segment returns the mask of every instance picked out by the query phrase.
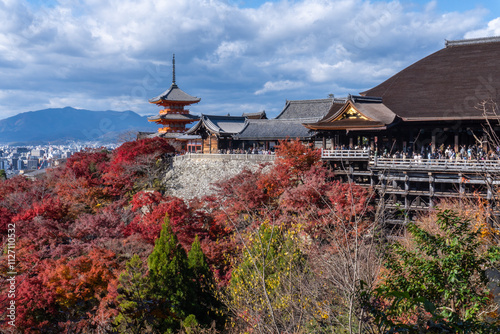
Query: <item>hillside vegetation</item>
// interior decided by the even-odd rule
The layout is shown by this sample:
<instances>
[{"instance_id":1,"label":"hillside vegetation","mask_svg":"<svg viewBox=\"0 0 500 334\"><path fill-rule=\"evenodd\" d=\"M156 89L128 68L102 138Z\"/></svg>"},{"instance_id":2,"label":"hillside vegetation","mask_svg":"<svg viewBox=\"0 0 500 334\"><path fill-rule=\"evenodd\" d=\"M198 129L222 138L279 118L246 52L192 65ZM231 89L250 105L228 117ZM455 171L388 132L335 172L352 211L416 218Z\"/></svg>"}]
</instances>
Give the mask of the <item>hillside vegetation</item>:
<instances>
[{"instance_id":1,"label":"hillside vegetation","mask_svg":"<svg viewBox=\"0 0 500 334\"><path fill-rule=\"evenodd\" d=\"M84 151L73 155L63 167L50 170L44 178L32 182L20 176L0 182L0 232L5 259L0 263L2 276L0 307L6 311L13 303L15 311L1 312L2 331L17 333L496 333L499 325L498 310L494 292L498 287L491 277L499 265L498 231L488 224L488 212L474 203L451 206L447 203L409 227L396 243L379 224L376 202L372 191L356 185L335 181L332 173L320 160L320 153L296 141L280 142L275 164L252 171L246 170L215 185L217 191L212 195L189 200L168 196L162 180L168 167L167 158L176 151L165 139L155 138L125 143L114 151L102 149ZM15 253L15 263L8 263L7 256Z\"/></svg>"}]
</instances>

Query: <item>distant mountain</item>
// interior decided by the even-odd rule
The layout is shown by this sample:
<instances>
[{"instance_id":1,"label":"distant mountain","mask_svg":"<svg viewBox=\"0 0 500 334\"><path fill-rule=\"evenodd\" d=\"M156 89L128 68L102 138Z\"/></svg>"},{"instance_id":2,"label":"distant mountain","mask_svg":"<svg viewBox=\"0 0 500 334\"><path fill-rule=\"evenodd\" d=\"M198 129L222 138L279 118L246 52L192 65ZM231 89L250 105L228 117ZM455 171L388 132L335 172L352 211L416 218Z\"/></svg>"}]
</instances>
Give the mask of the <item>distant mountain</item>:
<instances>
[{"instance_id":1,"label":"distant mountain","mask_svg":"<svg viewBox=\"0 0 500 334\"><path fill-rule=\"evenodd\" d=\"M47 109L22 113L0 121L0 143L12 143L19 142L23 143L40 142L63 142L72 140L87 141L104 141L109 142L117 139L122 134L129 131L148 131L153 132L158 129L158 125L147 121L147 117L138 115L137 113L130 111L119 112L117 111L93 111L67 107L63 108Z\"/></svg>"}]
</instances>

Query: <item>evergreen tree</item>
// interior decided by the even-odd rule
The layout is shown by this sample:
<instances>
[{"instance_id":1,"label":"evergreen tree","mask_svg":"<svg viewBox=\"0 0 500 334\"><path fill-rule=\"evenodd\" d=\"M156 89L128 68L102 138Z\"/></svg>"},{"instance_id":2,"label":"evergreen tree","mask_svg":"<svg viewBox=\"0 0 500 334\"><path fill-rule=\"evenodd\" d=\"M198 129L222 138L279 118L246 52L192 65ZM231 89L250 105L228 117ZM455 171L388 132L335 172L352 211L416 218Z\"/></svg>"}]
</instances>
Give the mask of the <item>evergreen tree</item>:
<instances>
[{"instance_id":1,"label":"evergreen tree","mask_svg":"<svg viewBox=\"0 0 500 334\"><path fill-rule=\"evenodd\" d=\"M7 177L6 173L4 169L1 169L0 172L0 180L6 180L7 178Z\"/></svg>"},{"instance_id":2,"label":"evergreen tree","mask_svg":"<svg viewBox=\"0 0 500 334\"><path fill-rule=\"evenodd\" d=\"M209 325L214 321L222 319L222 304L215 296L215 282L212 275L201 247L198 236L196 236L194 241L188 254L188 264L193 276L194 282L192 300L193 301L190 313L194 315L198 323L203 326Z\"/></svg>"},{"instance_id":3,"label":"evergreen tree","mask_svg":"<svg viewBox=\"0 0 500 334\"><path fill-rule=\"evenodd\" d=\"M179 243L171 228L169 218L166 217L159 237L155 242L155 247L148 259L149 271L149 278L151 286L151 295L153 299L154 307L153 314L156 318L154 325L155 329L161 333L168 332L180 328L181 322L190 314L185 312L190 309L191 300L189 299L190 295L193 290L193 282L192 275L188 267L188 261L186 253Z\"/></svg>"},{"instance_id":4,"label":"evergreen tree","mask_svg":"<svg viewBox=\"0 0 500 334\"><path fill-rule=\"evenodd\" d=\"M500 248L496 246L487 246L482 243L480 231L472 228L470 221L449 210L438 212L436 225L440 229L436 232L430 232L413 223L408 224L407 229L413 242L413 249L397 242L390 247L385 264L386 274L384 281L374 293L375 301L369 307L376 324L388 332L429 333L498 333L498 323L492 324L485 317L493 303L487 284L486 270L497 265L500 258ZM378 302L385 299L386 304Z\"/></svg>"},{"instance_id":5,"label":"evergreen tree","mask_svg":"<svg viewBox=\"0 0 500 334\"><path fill-rule=\"evenodd\" d=\"M142 261L138 255L134 255L126 264L126 270L120 275L119 280L120 284L118 288L119 315L115 318L115 325L118 333L131 333L138 334L148 332L151 330L147 324L152 322L149 296L150 292L149 278L146 275L146 271L143 265Z\"/></svg>"}]
</instances>

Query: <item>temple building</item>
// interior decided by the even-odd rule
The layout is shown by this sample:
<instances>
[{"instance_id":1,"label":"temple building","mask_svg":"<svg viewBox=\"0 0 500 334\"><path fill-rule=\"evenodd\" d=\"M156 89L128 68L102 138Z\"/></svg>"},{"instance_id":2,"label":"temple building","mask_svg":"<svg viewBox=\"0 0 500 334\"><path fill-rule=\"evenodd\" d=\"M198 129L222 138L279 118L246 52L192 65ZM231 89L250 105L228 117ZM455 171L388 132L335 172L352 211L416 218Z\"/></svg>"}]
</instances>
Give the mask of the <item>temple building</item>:
<instances>
[{"instance_id":1,"label":"temple building","mask_svg":"<svg viewBox=\"0 0 500 334\"><path fill-rule=\"evenodd\" d=\"M331 108L334 99L329 98L325 99L305 100L294 100L286 101L285 107L275 119L247 119L245 126L242 131L234 135L234 139L237 141L242 149L255 148L261 148L265 150L270 150L281 140L294 139L298 139L305 142L315 142L316 131L305 128L302 123L307 122L315 122L323 118Z\"/></svg>"},{"instance_id":2,"label":"temple building","mask_svg":"<svg viewBox=\"0 0 500 334\"><path fill-rule=\"evenodd\" d=\"M444 48L420 60L392 76L377 86L362 93L335 100L327 114L319 121L302 123L306 128L316 132L316 141L322 149L322 157L332 165L338 178L370 186L376 189L383 208L384 221L390 225L408 221L418 212L427 210L446 198L481 198L487 201L493 217L500 221L500 207L497 203L500 183L500 118L498 112L498 104L500 96L500 36L447 42Z\"/></svg>"},{"instance_id":3,"label":"temple building","mask_svg":"<svg viewBox=\"0 0 500 334\"><path fill-rule=\"evenodd\" d=\"M149 117L148 121L157 123L163 127L158 128L158 132L162 137L177 138L182 133L186 132L186 125L198 120L199 120L199 117L191 114L185 107L192 104L198 103L201 99L190 95L181 90L176 84L175 75L175 55L173 56L172 79L172 84L167 90L158 96L149 100L150 103L158 105L162 108L158 115Z\"/></svg>"},{"instance_id":4,"label":"temple building","mask_svg":"<svg viewBox=\"0 0 500 334\"><path fill-rule=\"evenodd\" d=\"M322 138L324 143L323 148L333 148L343 144L347 147L368 146L380 153L404 152L410 155L417 153L427 154L432 153L443 147L450 147L457 153L461 146L477 145L488 151L495 148L488 145L487 134L483 127L487 121L494 121L494 129L499 129L496 108L500 91L500 37L486 38L446 42L446 47L426 57L401 71L377 86L362 93L358 96L350 96L335 103L325 117L316 122L304 122L304 126L317 132L318 138Z\"/></svg>"},{"instance_id":5,"label":"temple building","mask_svg":"<svg viewBox=\"0 0 500 334\"><path fill-rule=\"evenodd\" d=\"M197 151L201 153L220 153L224 151L231 150L237 147L233 142L233 136L241 131L245 125L246 117L240 116L234 116L204 115L202 114L201 118L198 123L197 123L186 132L186 135L191 136L195 135L201 138L199 147L197 147Z\"/></svg>"}]
</instances>

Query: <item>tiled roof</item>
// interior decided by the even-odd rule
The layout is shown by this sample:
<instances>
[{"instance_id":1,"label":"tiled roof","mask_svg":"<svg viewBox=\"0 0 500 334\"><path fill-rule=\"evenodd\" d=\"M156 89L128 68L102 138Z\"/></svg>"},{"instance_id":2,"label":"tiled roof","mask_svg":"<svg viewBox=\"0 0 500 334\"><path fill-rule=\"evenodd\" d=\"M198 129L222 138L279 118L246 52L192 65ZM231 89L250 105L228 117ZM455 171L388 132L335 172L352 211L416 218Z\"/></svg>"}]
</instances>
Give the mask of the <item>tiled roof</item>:
<instances>
[{"instance_id":1,"label":"tiled roof","mask_svg":"<svg viewBox=\"0 0 500 334\"><path fill-rule=\"evenodd\" d=\"M253 119L248 119L245 128L233 138L239 140L279 140L288 138L293 139L297 138L302 139L310 139L315 133L302 125L302 121L299 120L281 119L261 120Z\"/></svg>"},{"instance_id":2,"label":"tiled roof","mask_svg":"<svg viewBox=\"0 0 500 334\"><path fill-rule=\"evenodd\" d=\"M362 93L362 95L381 97L386 106L405 121L440 120L469 119L483 119L483 113L478 108L479 103L489 99L498 102L500 91L500 40L499 37L447 42L446 47L422 59L401 71L377 86Z\"/></svg>"},{"instance_id":3,"label":"tiled roof","mask_svg":"<svg viewBox=\"0 0 500 334\"><path fill-rule=\"evenodd\" d=\"M267 119L267 116L265 111L260 111L262 112L248 113L244 113L243 112L242 117L245 117L249 119Z\"/></svg>"},{"instance_id":4,"label":"tiled roof","mask_svg":"<svg viewBox=\"0 0 500 334\"><path fill-rule=\"evenodd\" d=\"M235 134L239 132L244 128L246 117L230 116L206 115L202 115L199 122L186 132L186 134L193 134L197 133L200 128L204 127L209 131L220 135L223 134Z\"/></svg>"},{"instance_id":5,"label":"tiled roof","mask_svg":"<svg viewBox=\"0 0 500 334\"><path fill-rule=\"evenodd\" d=\"M306 100L297 100L287 101L285 106L281 113L275 119L297 119L305 120L316 121L324 117L328 112L334 100L330 98L328 99Z\"/></svg>"},{"instance_id":6,"label":"tiled roof","mask_svg":"<svg viewBox=\"0 0 500 334\"><path fill-rule=\"evenodd\" d=\"M163 120L178 120L193 121L201 119L200 118L200 117L195 115L189 114L188 114L169 113L169 114L156 115L148 117L148 121L153 121L162 119Z\"/></svg>"},{"instance_id":7,"label":"tiled roof","mask_svg":"<svg viewBox=\"0 0 500 334\"><path fill-rule=\"evenodd\" d=\"M382 103L382 99L378 98L369 97L349 96L345 103L338 103L343 101L338 101L332 105L329 113L320 121L311 123L305 122L303 123L307 128L317 130L335 130L361 128L385 128L393 124L398 117ZM366 118L352 118L342 119L342 115L351 109L353 108L363 115Z\"/></svg>"},{"instance_id":8,"label":"tiled roof","mask_svg":"<svg viewBox=\"0 0 500 334\"><path fill-rule=\"evenodd\" d=\"M149 100L150 103L158 103L162 101L181 102L190 102L188 104L200 102L201 98L194 97L188 94L183 91L173 82L169 89L160 95L156 97Z\"/></svg>"}]
</instances>

